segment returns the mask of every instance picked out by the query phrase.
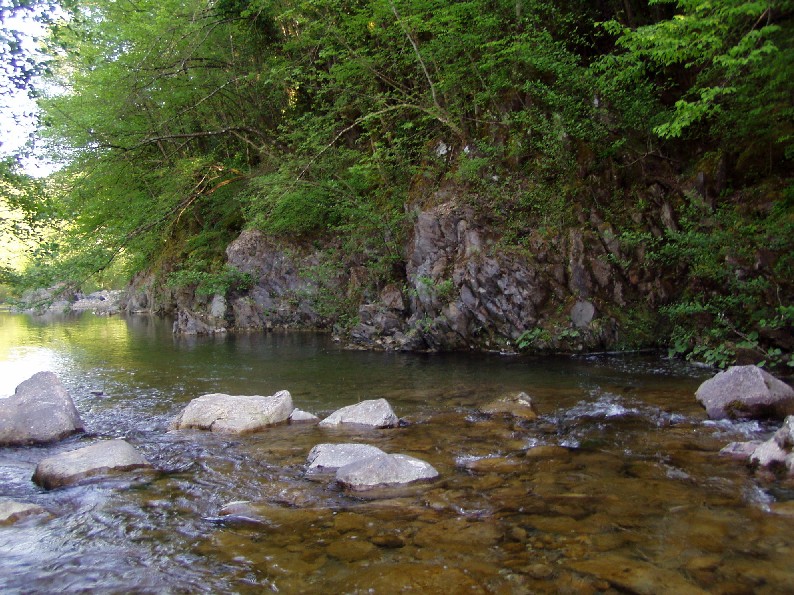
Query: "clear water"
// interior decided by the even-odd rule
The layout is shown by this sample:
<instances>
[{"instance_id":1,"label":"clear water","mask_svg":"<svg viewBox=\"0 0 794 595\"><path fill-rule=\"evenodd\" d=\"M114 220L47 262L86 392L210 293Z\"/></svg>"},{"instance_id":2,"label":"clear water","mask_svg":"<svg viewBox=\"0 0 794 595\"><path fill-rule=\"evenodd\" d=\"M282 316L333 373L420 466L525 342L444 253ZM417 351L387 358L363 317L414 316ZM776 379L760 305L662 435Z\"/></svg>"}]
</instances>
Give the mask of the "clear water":
<instances>
[{"instance_id":1,"label":"clear water","mask_svg":"<svg viewBox=\"0 0 794 595\"><path fill-rule=\"evenodd\" d=\"M774 428L756 423L733 424L708 422L692 394L713 372L650 355L529 358L491 354L405 354L347 351L322 334L276 333L199 338L174 338L167 323L156 319L82 316L55 320L0 313L0 395L10 395L18 383L46 368L61 376L82 415L88 434L43 447L0 448L0 496L40 504L54 515L0 527L0 593L64 592L97 593L394 593L532 593L661 592L786 593L794 586L794 518L785 514L794 493L792 481L757 472L716 454L729 441L766 438ZM321 415L363 399L385 397L408 425L399 429L366 431L323 430L311 425L280 426L249 436L226 436L196 431L168 432L169 421L192 399L204 393L269 394L288 388L297 407ZM341 491L329 478L305 477L304 463L310 447L322 442L363 442L426 459L442 473L438 482L366 497ZM38 460L112 436L127 439L156 466L158 473L124 475L48 492L30 482ZM521 391L530 394L541 415L535 422L479 413L484 403ZM218 516L224 504L251 501L252 518Z\"/></svg>"}]
</instances>

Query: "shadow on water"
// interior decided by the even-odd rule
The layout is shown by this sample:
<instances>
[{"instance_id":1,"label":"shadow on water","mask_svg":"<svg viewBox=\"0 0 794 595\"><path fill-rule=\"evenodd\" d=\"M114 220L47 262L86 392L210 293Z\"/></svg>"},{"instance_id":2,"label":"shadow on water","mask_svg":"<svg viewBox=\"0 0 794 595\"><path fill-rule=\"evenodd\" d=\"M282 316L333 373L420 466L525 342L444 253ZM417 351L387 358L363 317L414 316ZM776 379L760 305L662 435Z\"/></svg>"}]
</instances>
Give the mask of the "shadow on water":
<instances>
[{"instance_id":1,"label":"shadow on water","mask_svg":"<svg viewBox=\"0 0 794 595\"><path fill-rule=\"evenodd\" d=\"M64 380L80 411L89 434L44 447L0 448L0 496L39 504L53 515L0 528L0 591L137 593L394 592L409 589L426 593L611 592L786 592L794 582L794 520L768 511L774 499L791 499L791 486L779 480L759 478L742 465L716 455L727 442L768 436L771 429L760 424L709 423L692 394L710 372L651 355L528 358L493 354L413 354L346 351L323 334L277 333L175 339L166 322L149 318L101 318L88 315L49 320L0 313L0 367L3 395L37 370L51 369ZM393 430L324 430L312 425L279 426L248 436L226 436L197 431L169 432L169 422L189 400L204 393L269 394L287 388L297 407L322 415L361 399L385 397L408 424ZM440 481L367 495L342 491L329 477L305 475L307 451L320 442L361 442L422 458L439 469ZM124 475L45 493L29 480L40 459L110 437L125 437L153 463L157 471ZM533 421L478 412L483 403L521 390L531 395L541 415ZM224 506L237 501L250 501L242 514L220 515Z\"/></svg>"}]
</instances>

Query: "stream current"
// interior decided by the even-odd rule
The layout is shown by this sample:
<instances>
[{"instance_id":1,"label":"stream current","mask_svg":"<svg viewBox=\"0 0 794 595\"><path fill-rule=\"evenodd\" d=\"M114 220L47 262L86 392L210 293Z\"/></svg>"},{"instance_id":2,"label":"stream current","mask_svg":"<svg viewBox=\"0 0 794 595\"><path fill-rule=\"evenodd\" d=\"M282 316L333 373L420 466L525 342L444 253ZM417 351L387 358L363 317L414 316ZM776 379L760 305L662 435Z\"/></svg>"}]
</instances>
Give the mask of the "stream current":
<instances>
[{"instance_id":1,"label":"stream current","mask_svg":"<svg viewBox=\"0 0 794 595\"><path fill-rule=\"evenodd\" d=\"M695 389L715 372L653 355L533 357L486 354L414 354L347 351L322 334L277 332L201 338L173 337L167 322L147 317L75 317L51 319L1 313L0 318L0 396L11 395L18 384L40 370L53 370L67 386L85 423L87 433L47 446L0 448L0 497L38 504L53 514L50 519L34 518L0 528L0 593L390 593L408 591L427 593L791 593L794 588L794 485L717 454L729 441L767 438L776 427L757 423L711 422L694 398ZM323 416L340 407L366 399L385 397L407 425L389 430L329 430L310 425L285 425L241 437L197 431L168 432L169 421L194 397L213 392L268 395L289 389L296 407ZM427 460L441 473L437 482L369 495L345 493L327 477L306 477L304 464L310 448L322 442L360 442ZM107 438L123 438L135 446L158 471L123 475L47 492L30 481L39 460ZM478 413L482 404L523 391L530 395L541 416L534 421ZM237 500L255 502L258 518L220 515L222 507Z\"/></svg>"}]
</instances>

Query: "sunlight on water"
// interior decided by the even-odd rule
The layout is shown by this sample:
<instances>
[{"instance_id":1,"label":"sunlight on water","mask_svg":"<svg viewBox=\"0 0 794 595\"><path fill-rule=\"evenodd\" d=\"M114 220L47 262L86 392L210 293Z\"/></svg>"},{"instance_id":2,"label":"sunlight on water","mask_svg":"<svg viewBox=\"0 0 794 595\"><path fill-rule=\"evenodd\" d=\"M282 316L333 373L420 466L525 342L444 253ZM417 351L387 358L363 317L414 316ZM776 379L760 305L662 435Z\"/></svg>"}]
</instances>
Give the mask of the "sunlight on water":
<instances>
[{"instance_id":1,"label":"sunlight on water","mask_svg":"<svg viewBox=\"0 0 794 595\"><path fill-rule=\"evenodd\" d=\"M56 371L60 366L61 361L57 353L51 349L32 347L11 347L6 349L0 361L0 397L6 397L14 393L16 386L36 373L42 371Z\"/></svg>"}]
</instances>

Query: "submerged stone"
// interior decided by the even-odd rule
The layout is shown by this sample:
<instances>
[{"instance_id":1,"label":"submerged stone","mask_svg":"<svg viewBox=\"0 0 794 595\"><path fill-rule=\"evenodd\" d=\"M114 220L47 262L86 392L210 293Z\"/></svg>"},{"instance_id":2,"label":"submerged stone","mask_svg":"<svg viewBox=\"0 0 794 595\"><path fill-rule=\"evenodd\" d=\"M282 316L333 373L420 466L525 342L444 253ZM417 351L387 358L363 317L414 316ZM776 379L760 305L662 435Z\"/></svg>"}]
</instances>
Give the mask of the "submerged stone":
<instances>
[{"instance_id":1,"label":"submerged stone","mask_svg":"<svg viewBox=\"0 0 794 595\"><path fill-rule=\"evenodd\" d=\"M537 420L538 414L530 396L523 392L521 392L516 395L502 398L484 405L480 410L484 413L489 414L507 414L519 418L527 420Z\"/></svg>"},{"instance_id":2,"label":"submerged stone","mask_svg":"<svg viewBox=\"0 0 794 595\"><path fill-rule=\"evenodd\" d=\"M56 375L49 371L37 373L17 387L14 395L0 400L0 445L18 445L44 443L60 440L72 434L83 431L84 427L79 414L68 392Z\"/></svg>"},{"instance_id":3,"label":"submerged stone","mask_svg":"<svg viewBox=\"0 0 794 595\"><path fill-rule=\"evenodd\" d=\"M30 517L37 516L44 516L49 514L45 509L40 506L35 504L16 501L7 499L0 499L0 525L9 525Z\"/></svg>"},{"instance_id":4,"label":"submerged stone","mask_svg":"<svg viewBox=\"0 0 794 595\"><path fill-rule=\"evenodd\" d=\"M270 426L287 421L294 409L290 393L283 389L272 396L237 396L217 393L204 395L193 400L187 406L172 422L171 429L199 429L225 433L246 433L255 432Z\"/></svg>"},{"instance_id":5,"label":"submerged stone","mask_svg":"<svg viewBox=\"0 0 794 595\"><path fill-rule=\"evenodd\" d=\"M731 367L701 384L696 393L697 400L704 406L709 417L713 419L722 419L783 418L787 415L794 414L794 389L757 366L748 365Z\"/></svg>"},{"instance_id":6,"label":"submerged stone","mask_svg":"<svg viewBox=\"0 0 794 595\"><path fill-rule=\"evenodd\" d=\"M93 477L110 475L137 469L152 468L151 464L131 445L123 440L110 440L97 443L83 448L49 457L41 461L37 466L32 479L36 483L46 489L51 489L71 485Z\"/></svg>"},{"instance_id":7,"label":"submerged stone","mask_svg":"<svg viewBox=\"0 0 794 595\"><path fill-rule=\"evenodd\" d=\"M380 399L366 400L359 403L341 408L322 420L319 425L323 427L332 427L344 424L353 424L369 426L377 428L390 428L398 425L399 420L386 399Z\"/></svg>"},{"instance_id":8,"label":"submerged stone","mask_svg":"<svg viewBox=\"0 0 794 595\"><path fill-rule=\"evenodd\" d=\"M675 593L679 595L705 595L707 592L688 581L685 577L677 572L659 567L652 564L615 555L606 555L595 559L570 561L567 565L575 571L592 575L607 581L617 588L642 595L655 595L659 593Z\"/></svg>"}]
</instances>

